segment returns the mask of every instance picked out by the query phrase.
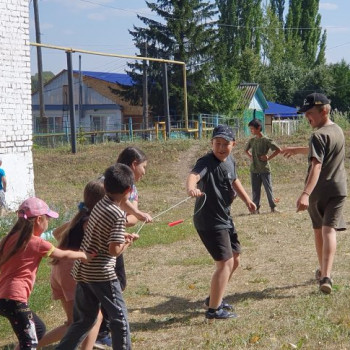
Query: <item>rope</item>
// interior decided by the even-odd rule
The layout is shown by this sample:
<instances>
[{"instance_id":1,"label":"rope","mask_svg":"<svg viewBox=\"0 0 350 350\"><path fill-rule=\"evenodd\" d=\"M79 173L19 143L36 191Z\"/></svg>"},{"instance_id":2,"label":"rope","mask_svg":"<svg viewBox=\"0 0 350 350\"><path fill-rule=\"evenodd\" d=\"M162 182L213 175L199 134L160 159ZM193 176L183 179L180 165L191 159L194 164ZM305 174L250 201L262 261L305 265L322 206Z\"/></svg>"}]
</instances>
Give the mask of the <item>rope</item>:
<instances>
[{"instance_id":1,"label":"rope","mask_svg":"<svg viewBox=\"0 0 350 350\"><path fill-rule=\"evenodd\" d=\"M157 218L171 210L178 206L187 201L191 198L194 198L190 196L182 200L174 205L161 212L155 216L154 215L153 220ZM204 198L202 205L200 207L192 216L196 215L203 207L206 201L206 195L205 192L203 196ZM137 231L136 234L140 234L139 233L145 224L146 223L145 220Z\"/></svg>"}]
</instances>

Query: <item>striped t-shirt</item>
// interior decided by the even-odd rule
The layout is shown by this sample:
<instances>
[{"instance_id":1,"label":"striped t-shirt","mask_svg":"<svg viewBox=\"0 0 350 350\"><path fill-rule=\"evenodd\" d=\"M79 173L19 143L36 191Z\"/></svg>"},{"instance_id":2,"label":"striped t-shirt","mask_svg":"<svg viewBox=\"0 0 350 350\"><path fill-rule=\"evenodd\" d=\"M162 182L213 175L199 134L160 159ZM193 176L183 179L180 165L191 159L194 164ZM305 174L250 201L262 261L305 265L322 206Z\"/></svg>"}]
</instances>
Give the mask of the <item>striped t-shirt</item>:
<instances>
[{"instance_id":1,"label":"striped t-shirt","mask_svg":"<svg viewBox=\"0 0 350 350\"><path fill-rule=\"evenodd\" d=\"M86 263L76 260L72 272L73 277L76 281L91 282L99 282L117 279L115 271L116 257L109 254L109 243L125 243L125 229L126 217L124 212L113 201L112 202L106 194L103 199L98 202L92 210L80 249L88 253L97 253L97 256L93 258L90 262Z\"/></svg>"}]
</instances>

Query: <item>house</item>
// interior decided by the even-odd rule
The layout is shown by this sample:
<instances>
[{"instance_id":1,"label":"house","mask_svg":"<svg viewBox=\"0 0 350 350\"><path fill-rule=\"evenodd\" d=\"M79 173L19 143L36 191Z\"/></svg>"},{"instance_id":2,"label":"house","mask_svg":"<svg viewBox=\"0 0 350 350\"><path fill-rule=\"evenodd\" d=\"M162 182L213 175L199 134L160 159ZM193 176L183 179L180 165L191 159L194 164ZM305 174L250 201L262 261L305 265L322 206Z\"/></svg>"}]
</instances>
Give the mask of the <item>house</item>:
<instances>
[{"instance_id":1,"label":"house","mask_svg":"<svg viewBox=\"0 0 350 350\"><path fill-rule=\"evenodd\" d=\"M73 71L73 94L75 110L75 114L76 130L89 131L99 131L103 130L110 131L123 129L131 117L135 128L139 127L142 122L142 115L143 111L142 106L134 106L117 95L112 92L111 89L120 90L122 85L130 87L133 83L130 77L126 74L103 72L81 71L81 80L79 71ZM44 91L45 114L48 118L48 131L51 133L58 133L67 132L70 127L69 102L68 79L68 74L67 70L63 70L44 85ZM32 95L33 130L36 132L40 131L39 120L40 113L39 98L38 91Z\"/></svg>"},{"instance_id":2,"label":"house","mask_svg":"<svg viewBox=\"0 0 350 350\"><path fill-rule=\"evenodd\" d=\"M297 113L297 108L284 105L273 102L268 102L268 107L265 111L265 131L270 134L275 133L285 135L290 135L296 131L300 120L300 114Z\"/></svg>"},{"instance_id":3,"label":"house","mask_svg":"<svg viewBox=\"0 0 350 350\"><path fill-rule=\"evenodd\" d=\"M297 112L296 108L272 102L267 101L258 83L241 83L238 88L241 90L242 94L237 104L237 108L236 112L241 115L243 115L243 129L246 136L250 135L248 124L254 118L261 120L263 127L263 132L269 134L290 135L297 130L300 120L300 116Z\"/></svg>"},{"instance_id":4,"label":"house","mask_svg":"<svg viewBox=\"0 0 350 350\"><path fill-rule=\"evenodd\" d=\"M251 120L255 118L260 119L264 127L263 126L263 131L265 131L265 116L264 112L268 107L266 99L261 89L257 83L241 83L238 87L242 93L240 98L237 104L236 112L242 115L243 113L243 124L244 133L246 136L250 135L250 131L248 125Z\"/></svg>"}]
</instances>

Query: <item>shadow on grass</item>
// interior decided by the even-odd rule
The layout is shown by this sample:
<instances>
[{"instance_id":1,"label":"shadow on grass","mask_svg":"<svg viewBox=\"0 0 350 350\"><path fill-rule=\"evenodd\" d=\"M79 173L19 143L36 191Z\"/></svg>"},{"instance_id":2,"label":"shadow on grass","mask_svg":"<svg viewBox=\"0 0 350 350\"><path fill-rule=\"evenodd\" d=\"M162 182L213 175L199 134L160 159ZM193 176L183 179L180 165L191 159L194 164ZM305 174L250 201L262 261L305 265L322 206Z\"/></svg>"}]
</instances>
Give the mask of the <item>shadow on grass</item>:
<instances>
[{"instance_id":1,"label":"shadow on grass","mask_svg":"<svg viewBox=\"0 0 350 350\"><path fill-rule=\"evenodd\" d=\"M130 322L131 331L153 331L161 328L163 329L172 327L175 324L185 324L190 322L190 320L199 316L204 316L203 307L204 300L191 302L184 298L173 296L168 296L153 294L150 295L155 296L167 297L169 300L152 307L142 308L142 313L158 316L155 318L150 318L148 322ZM293 290L300 287L305 287L316 282L312 279L301 284L295 284L281 287L267 288L261 291L251 291L243 293L237 293L227 296L225 300L232 303L239 303L249 299L259 300L270 299L291 299L297 296L294 294L278 294L278 292L283 291ZM140 311L136 309L129 308L129 313Z\"/></svg>"},{"instance_id":2,"label":"shadow on grass","mask_svg":"<svg viewBox=\"0 0 350 350\"><path fill-rule=\"evenodd\" d=\"M202 316L204 320L203 304L204 300L196 301L192 302L184 298L173 296L167 296L156 294L150 294L153 296L167 297L168 300L155 306L146 308L142 308L142 312L148 314L157 316L157 318L151 318L146 322L130 322L130 327L132 331L154 331L160 329L170 328L175 324L181 324L183 325L190 322L195 317ZM278 287L269 288L259 291L251 291L243 293L236 293L232 295L228 295L225 299L231 303L239 303L249 299L257 300L272 299L291 299L296 297L298 295L292 294L282 294L278 295L278 292L292 290L310 285L315 283L315 279L311 279L300 284L296 284ZM0 350L14 350L14 343L0 348ZM129 313L138 312L140 309L127 308ZM42 348L46 350L53 350L55 346L53 345Z\"/></svg>"}]
</instances>

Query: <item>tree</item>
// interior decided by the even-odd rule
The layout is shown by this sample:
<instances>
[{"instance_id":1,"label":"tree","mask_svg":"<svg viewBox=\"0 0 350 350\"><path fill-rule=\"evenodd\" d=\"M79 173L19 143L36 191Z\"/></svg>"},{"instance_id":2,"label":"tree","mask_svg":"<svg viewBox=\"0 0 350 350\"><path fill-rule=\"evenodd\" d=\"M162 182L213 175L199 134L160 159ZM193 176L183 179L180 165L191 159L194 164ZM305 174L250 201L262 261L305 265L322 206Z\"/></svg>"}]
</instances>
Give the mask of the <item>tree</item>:
<instances>
[{"instance_id":1,"label":"tree","mask_svg":"<svg viewBox=\"0 0 350 350\"><path fill-rule=\"evenodd\" d=\"M235 67L238 59L244 50L249 49L253 51L256 55L260 55L261 47L261 34L260 36L263 15L261 5L261 0L216 0L219 12L218 27L218 40L216 53L219 58L215 62L221 62L229 68Z\"/></svg>"},{"instance_id":2,"label":"tree","mask_svg":"<svg viewBox=\"0 0 350 350\"><path fill-rule=\"evenodd\" d=\"M239 83L238 76L235 70L225 70L218 74L218 78L211 80L206 88L206 94L201 102L201 107L203 111L210 111L210 113L222 114L231 117L233 112L237 109L236 105L241 95L241 91L237 89Z\"/></svg>"},{"instance_id":3,"label":"tree","mask_svg":"<svg viewBox=\"0 0 350 350\"><path fill-rule=\"evenodd\" d=\"M35 93L38 89L38 73L34 74L36 75L31 76L31 89L32 93ZM54 77L55 75L53 72L49 71L44 71L43 74L43 81L44 85L46 83Z\"/></svg>"},{"instance_id":4,"label":"tree","mask_svg":"<svg viewBox=\"0 0 350 350\"><path fill-rule=\"evenodd\" d=\"M326 36L324 30L323 34L320 26L321 20L321 16L318 12L319 6L319 0L289 0L289 8L285 25L286 33L286 59L299 65L304 63L304 66L312 67L318 64L322 64L324 61L324 53Z\"/></svg>"},{"instance_id":5,"label":"tree","mask_svg":"<svg viewBox=\"0 0 350 350\"><path fill-rule=\"evenodd\" d=\"M210 64L213 50L214 34L212 18L215 14L215 5L205 1L195 0L157 0L154 2L146 1L147 6L163 20L158 21L142 16L137 16L144 23L144 27L135 27L130 31L136 46L140 51L141 55L145 55L145 45L147 45L147 55L151 57L186 62L187 74L188 106L190 114L199 112L200 99L205 93L205 89L210 77ZM168 64L169 101L171 114L181 117L184 105L183 94L183 76L182 65ZM162 78L162 66L158 63L150 62L148 67L149 103L153 113L163 115ZM140 101L142 94L142 63L128 64L131 71L127 72L133 79L136 84L132 89L128 89L122 96L135 103Z\"/></svg>"},{"instance_id":6,"label":"tree","mask_svg":"<svg viewBox=\"0 0 350 350\"><path fill-rule=\"evenodd\" d=\"M285 6L284 8L285 2L285 0L271 0L271 7L272 13L274 13L280 22L283 23L284 19L284 12Z\"/></svg>"},{"instance_id":7,"label":"tree","mask_svg":"<svg viewBox=\"0 0 350 350\"><path fill-rule=\"evenodd\" d=\"M329 65L329 69L334 80L334 88L333 92L328 95L331 101L332 108L344 112L350 111L350 65L343 59L341 62Z\"/></svg>"},{"instance_id":8,"label":"tree","mask_svg":"<svg viewBox=\"0 0 350 350\"><path fill-rule=\"evenodd\" d=\"M267 66L260 72L259 82L266 98L271 101L273 101L291 106L294 105L296 91L300 90L305 72L304 69L295 65L291 62L282 62L277 64Z\"/></svg>"},{"instance_id":9,"label":"tree","mask_svg":"<svg viewBox=\"0 0 350 350\"><path fill-rule=\"evenodd\" d=\"M283 18L281 22L274 10L269 6L268 6L265 11L262 34L262 41L263 63L273 65L278 64L284 61L285 51L285 39L283 25Z\"/></svg>"},{"instance_id":10,"label":"tree","mask_svg":"<svg viewBox=\"0 0 350 350\"><path fill-rule=\"evenodd\" d=\"M334 93L334 79L328 67L324 65L320 65L310 70L306 69L300 82L299 87L294 96L293 104L300 106L306 95L315 92L320 92L324 93L329 96Z\"/></svg>"}]
</instances>

